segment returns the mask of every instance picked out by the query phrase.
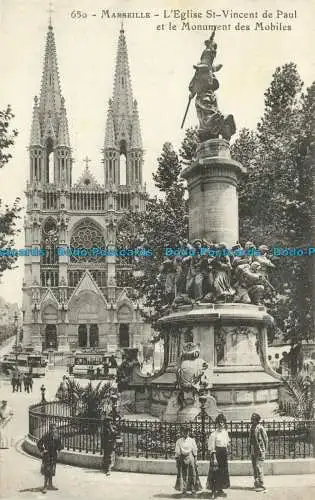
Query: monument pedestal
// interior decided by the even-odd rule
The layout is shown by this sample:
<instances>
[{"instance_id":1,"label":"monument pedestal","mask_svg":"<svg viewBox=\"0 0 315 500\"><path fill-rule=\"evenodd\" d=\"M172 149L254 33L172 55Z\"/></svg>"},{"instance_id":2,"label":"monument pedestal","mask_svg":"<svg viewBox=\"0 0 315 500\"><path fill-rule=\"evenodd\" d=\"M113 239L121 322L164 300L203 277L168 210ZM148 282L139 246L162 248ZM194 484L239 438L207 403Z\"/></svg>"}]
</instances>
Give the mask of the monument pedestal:
<instances>
[{"instance_id":1,"label":"monument pedestal","mask_svg":"<svg viewBox=\"0 0 315 500\"><path fill-rule=\"evenodd\" d=\"M247 171L239 162L231 159L229 144L225 139L211 139L200 144L196 152L196 160L182 172L182 177L187 180L189 196L189 234L190 240L201 239L218 243L225 242L230 249L238 240L238 230L239 226L237 185L240 174Z\"/></svg>"},{"instance_id":2,"label":"monument pedestal","mask_svg":"<svg viewBox=\"0 0 315 500\"><path fill-rule=\"evenodd\" d=\"M165 373L151 381L151 411L153 415L163 417L168 406L168 402L176 392L174 388L178 366L178 357L186 340L187 332L192 336L193 342L199 345L201 358L209 364L210 380L212 386L211 395L215 397L218 410L223 412L228 420L236 420L249 419L252 412L259 412L263 418L272 418L277 405L278 397L279 375L274 372L268 364L267 357L267 327L273 324L273 320L264 307L250 304L197 304L189 309L185 306L160 320L160 324L168 331L168 337L165 361Z\"/></svg>"}]
</instances>

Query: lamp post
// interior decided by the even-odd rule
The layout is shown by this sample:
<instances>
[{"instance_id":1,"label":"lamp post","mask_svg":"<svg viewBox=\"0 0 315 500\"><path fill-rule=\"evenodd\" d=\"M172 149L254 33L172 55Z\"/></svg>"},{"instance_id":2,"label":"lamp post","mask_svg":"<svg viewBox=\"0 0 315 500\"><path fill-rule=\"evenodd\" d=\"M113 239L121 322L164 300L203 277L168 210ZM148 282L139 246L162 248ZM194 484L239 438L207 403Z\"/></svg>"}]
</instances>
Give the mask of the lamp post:
<instances>
[{"instance_id":1,"label":"lamp post","mask_svg":"<svg viewBox=\"0 0 315 500\"><path fill-rule=\"evenodd\" d=\"M206 419L207 415L206 408L206 404L208 397L208 389L207 384L208 383L204 382L200 384L199 395L200 410L201 424L201 441L202 447L201 452L202 456L202 460L205 460L206 456Z\"/></svg>"},{"instance_id":2,"label":"lamp post","mask_svg":"<svg viewBox=\"0 0 315 500\"><path fill-rule=\"evenodd\" d=\"M14 323L15 339L15 353L16 369L17 367L18 349L18 316L17 312L15 312L14 317Z\"/></svg>"}]
</instances>

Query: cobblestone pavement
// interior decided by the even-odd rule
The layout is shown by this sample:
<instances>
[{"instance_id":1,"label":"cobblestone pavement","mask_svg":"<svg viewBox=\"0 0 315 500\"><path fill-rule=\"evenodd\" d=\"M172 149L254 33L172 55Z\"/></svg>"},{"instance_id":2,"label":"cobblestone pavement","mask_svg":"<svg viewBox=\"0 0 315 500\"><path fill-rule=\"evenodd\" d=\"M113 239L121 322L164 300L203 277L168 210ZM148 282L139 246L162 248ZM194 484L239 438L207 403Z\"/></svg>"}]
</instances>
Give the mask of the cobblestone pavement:
<instances>
[{"instance_id":1,"label":"cobblestone pavement","mask_svg":"<svg viewBox=\"0 0 315 500\"><path fill-rule=\"evenodd\" d=\"M42 477L39 472L40 468L40 460L29 456L21 450L21 441L28 429L28 417L27 410L29 405L40 400L40 387L43 382L47 388L47 399L53 398L54 394L64 372L61 367L51 372L43 379L35 379L34 386L32 394L17 393L12 394L9 381L0 380L0 399L7 399L15 414L12 426L12 433L15 437L15 443L10 450L0 450L0 498L11 500L31 500L44 497L40 490L42 485ZM115 472L108 478L102 472L57 464L56 484L60 490L47 492L46 497L65 500L78 499L134 500L145 500L176 499L181 497L173 488L175 481L175 476L165 476ZM265 493L257 493L251 489L252 485L252 479L247 477L231 477L232 488L228 491L228 497L232 500L238 500L257 499L260 495L265 500L294 500L298 499L309 500L315 498L315 477L308 475L300 476L266 476L266 483L269 490ZM197 495L202 499L209 498L209 492L203 491ZM205 484L205 478L202 478L202 484Z\"/></svg>"}]
</instances>

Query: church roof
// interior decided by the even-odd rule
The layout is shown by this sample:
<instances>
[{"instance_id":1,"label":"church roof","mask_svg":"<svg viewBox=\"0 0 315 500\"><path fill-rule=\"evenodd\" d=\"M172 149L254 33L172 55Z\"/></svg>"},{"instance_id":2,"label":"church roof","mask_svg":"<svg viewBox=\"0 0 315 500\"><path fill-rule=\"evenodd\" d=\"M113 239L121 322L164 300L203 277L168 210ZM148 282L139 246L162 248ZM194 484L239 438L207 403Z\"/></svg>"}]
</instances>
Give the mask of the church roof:
<instances>
[{"instance_id":1,"label":"church roof","mask_svg":"<svg viewBox=\"0 0 315 500\"><path fill-rule=\"evenodd\" d=\"M77 182L74 184L73 188L83 190L89 191L90 190L97 190L102 189L102 187L97 181L91 172L88 166L86 166L83 172Z\"/></svg>"}]
</instances>

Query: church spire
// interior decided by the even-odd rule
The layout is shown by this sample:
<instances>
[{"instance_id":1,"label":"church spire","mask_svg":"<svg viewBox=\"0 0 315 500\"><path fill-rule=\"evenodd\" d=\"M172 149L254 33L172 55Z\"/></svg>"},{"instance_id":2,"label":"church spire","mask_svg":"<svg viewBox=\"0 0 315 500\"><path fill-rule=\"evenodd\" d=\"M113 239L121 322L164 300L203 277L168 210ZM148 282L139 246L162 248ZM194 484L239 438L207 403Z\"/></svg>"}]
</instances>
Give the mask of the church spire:
<instances>
[{"instance_id":1,"label":"church spire","mask_svg":"<svg viewBox=\"0 0 315 500\"><path fill-rule=\"evenodd\" d=\"M39 103L41 117L42 121L47 122L47 120L52 120L54 124L54 130L56 136L58 132L56 125L57 125L61 107L61 88L59 78L57 59L55 39L52 25L50 18L46 41L45 53L40 96L40 105ZM45 123L44 129L47 129L47 123Z\"/></svg>"},{"instance_id":2,"label":"church spire","mask_svg":"<svg viewBox=\"0 0 315 500\"><path fill-rule=\"evenodd\" d=\"M122 24L120 31L118 43L114 81L113 100L113 113L117 116L125 115L130 116L132 112L132 104L133 100L130 74L128 56L127 46L124 29Z\"/></svg>"},{"instance_id":3,"label":"church spire","mask_svg":"<svg viewBox=\"0 0 315 500\"><path fill-rule=\"evenodd\" d=\"M48 29L47 33L43 68L40 95L39 100L35 98L31 131L30 150L30 180L35 179L43 184L52 184L61 182L71 185L71 175L72 163L71 152L66 111L61 91L58 69L55 38L50 15Z\"/></svg>"},{"instance_id":4,"label":"church spire","mask_svg":"<svg viewBox=\"0 0 315 500\"><path fill-rule=\"evenodd\" d=\"M34 99L33 113L31 129L30 146L41 146L41 134L40 119L39 112L38 99L36 95Z\"/></svg>"},{"instance_id":5,"label":"church spire","mask_svg":"<svg viewBox=\"0 0 315 500\"><path fill-rule=\"evenodd\" d=\"M105 135L105 142L104 147L106 148L110 148L115 149L116 146L115 141L115 136L114 121L113 117L112 100L109 100L107 117Z\"/></svg>"},{"instance_id":6,"label":"church spire","mask_svg":"<svg viewBox=\"0 0 315 500\"><path fill-rule=\"evenodd\" d=\"M59 124L58 141L58 146L62 146L69 147L70 149L70 144L68 128L67 118L64 98L62 96L61 101L60 120Z\"/></svg>"},{"instance_id":7,"label":"church spire","mask_svg":"<svg viewBox=\"0 0 315 500\"><path fill-rule=\"evenodd\" d=\"M131 133L131 148L134 149L142 149L143 145L142 146L142 141L139 116L137 103L136 99L133 104L132 124Z\"/></svg>"},{"instance_id":8,"label":"church spire","mask_svg":"<svg viewBox=\"0 0 315 500\"><path fill-rule=\"evenodd\" d=\"M141 132L137 104L133 99L133 95L130 74L126 39L124 29L122 24L119 35L114 80L113 98L109 103L106 126L104 149L105 185L123 185L134 186L142 183L142 170L143 156Z\"/></svg>"}]
</instances>

